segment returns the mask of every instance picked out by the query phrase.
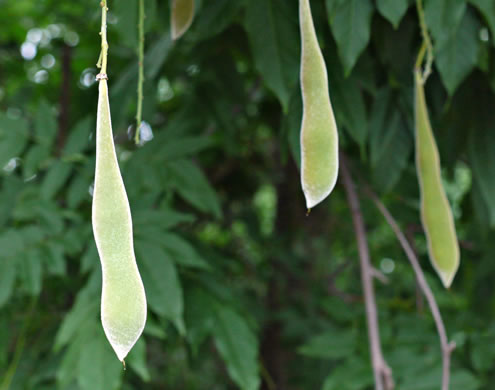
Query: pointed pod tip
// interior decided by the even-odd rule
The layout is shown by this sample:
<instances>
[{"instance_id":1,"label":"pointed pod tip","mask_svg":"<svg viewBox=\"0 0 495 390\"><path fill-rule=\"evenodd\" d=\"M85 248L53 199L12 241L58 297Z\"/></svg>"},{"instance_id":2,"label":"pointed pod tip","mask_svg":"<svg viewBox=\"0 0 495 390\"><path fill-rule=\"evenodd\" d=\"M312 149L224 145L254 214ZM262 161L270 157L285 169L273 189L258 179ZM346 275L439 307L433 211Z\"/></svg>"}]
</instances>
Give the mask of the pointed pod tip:
<instances>
[{"instance_id":1,"label":"pointed pod tip","mask_svg":"<svg viewBox=\"0 0 495 390\"><path fill-rule=\"evenodd\" d=\"M330 192L330 191L322 196L314 197L312 197L309 193L308 195L308 191L304 191L304 193L306 201L307 215L309 215L310 211L317 205L327 198Z\"/></svg>"},{"instance_id":2,"label":"pointed pod tip","mask_svg":"<svg viewBox=\"0 0 495 390\"><path fill-rule=\"evenodd\" d=\"M120 351L119 352L115 351L119 360L120 361L121 361L125 368L125 360L124 360L126 357L128 353L128 351L124 352Z\"/></svg>"},{"instance_id":3,"label":"pointed pod tip","mask_svg":"<svg viewBox=\"0 0 495 390\"><path fill-rule=\"evenodd\" d=\"M438 271L440 278L445 288L448 289L451 287L453 280L456 274L456 271L452 272L450 272Z\"/></svg>"}]
</instances>

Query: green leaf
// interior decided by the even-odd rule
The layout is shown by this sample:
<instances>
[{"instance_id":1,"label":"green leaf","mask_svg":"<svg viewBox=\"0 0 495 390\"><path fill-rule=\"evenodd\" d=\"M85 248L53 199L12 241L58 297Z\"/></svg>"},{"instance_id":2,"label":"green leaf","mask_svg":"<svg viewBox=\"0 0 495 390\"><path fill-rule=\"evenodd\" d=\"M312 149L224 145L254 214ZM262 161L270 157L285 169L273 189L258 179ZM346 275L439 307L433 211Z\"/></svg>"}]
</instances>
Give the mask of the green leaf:
<instances>
[{"instance_id":1,"label":"green leaf","mask_svg":"<svg viewBox=\"0 0 495 390\"><path fill-rule=\"evenodd\" d=\"M112 107L112 118L120 118L125 116L124 112L127 107L128 102L135 93L135 88L129 88L129 85L136 85L138 70L138 63L136 61L128 66L125 70L120 73L120 77L112 85L110 92L110 98L113 102ZM151 44L149 49L145 52L144 66L145 80L152 80L156 77L167 58L172 46L172 41L168 32L163 34ZM114 123L114 128L116 127Z\"/></svg>"},{"instance_id":2,"label":"green leaf","mask_svg":"<svg viewBox=\"0 0 495 390\"><path fill-rule=\"evenodd\" d=\"M2 248L0 258L14 258L25 248L25 243L22 235L19 230L11 229L5 231L0 234L0 248Z\"/></svg>"},{"instance_id":3,"label":"green leaf","mask_svg":"<svg viewBox=\"0 0 495 390\"><path fill-rule=\"evenodd\" d=\"M20 255L24 248L24 241L22 236L18 230L10 229L0 234L0 247L2 251L0 255L0 308L8 301L12 294L14 288Z\"/></svg>"},{"instance_id":4,"label":"green leaf","mask_svg":"<svg viewBox=\"0 0 495 390\"><path fill-rule=\"evenodd\" d=\"M491 227L493 223L492 220L492 212L484 198L480 189L480 185L478 184L477 180L473 179L471 193L471 203L476 217L476 221L480 226L482 232L486 233Z\"/></svg>"},{"instance_id":5,"label":"green leaf","mask_svg":"<svg viewBox=\"0 0 495 390\"><path fill-rule=\"evenodd\" d=\"M333 63L332 69L329 73L330 90L330 94L335 112L336 119L339 129L343 126L363 150L366 142L368 129L366 107L361 89L356 79L352 76L345 79L341 76L340 68L337 64Z\"/></svg>"},{"instance_id":6,"label":"green leaf","mask_svg":"<svg viewBox=\"0 0 495 390\"><path fill-rule=\"evenodd\" d=\"M58 160L48 171L42 183L40 191L41 195L44 199L50 199L64 186L70 175L72 170L72 165L63 161Z\"/></svg>"},{"instance_id":7,"label":"green leaf","mask_svg":"<svg viewBox=\"0 0 495 390\"><path fill-rule=\"evenodd\" d=\"M157 18L157 0L144 0L144 5L145 15L144 26L145 32L151 31L155 22Z\"/></svg>"},{"instance_id":8,"label":"green leaf","mask_svg":"<svg viewBox=\"0 0 495 390\"><path fill-rule=\"evenodd\" d=\"M66 275L66 265L64 253L64 248L63 244L56 241L53 241L48 243L45 249L43 259L44 264L49 274L58 276L62 276Z\"/></svg>"},{"instance_id":9,"label":"green leaf","mask_svg":"<svg viewBox=\"0 0 495 390\"><path fill-rule=\"evenodd\" d=\"M495 142L495 134L492 128L476 128L476 131L472 131L469 140L469 154L474 180L487 207L489 212L488 217L491 227L495 227Z\"/></svg>"},{"instance_id":10,"label":"green leaf","mask_svg":"<svg viewBox=\"0 0 495 390\"><path fill-rule=\"evenodd\" d=\"M89 191L90 186L92 183L93 179L88 177L80 172L71 180L71 181L67 190L67 204L70 209L75 209L85 201L89 203L91 199Z\"/></svg>"},{"instance_id":11,"label":"green leaf","mask_svg":"<svg viewBox=\"0 0 495 390\"><path fill-rule=\"evenodd\" d=\"M23 286L30 295L37 296L40 294L42 285L42 279L43 275L41 255L38 249L34 248L26 251L22 257L21 264L21 275Z\"/></svg>"},{"instance_id":12,"label":"green leaf","mask_svg":"<svg viewBox=\"0 0 495 390\"><path fill-rule=\"evenodd\" d=\"M384 17L397 29L400 22L409 7L409 0L377 0L377 7L380 14Z\"/></svg>"},{"instance_id":13,"label":"green leaf","mask_svg":"<svg viewBox=\"0 0 495 390\"><path fill-rule=\"evenodd\" d=\"M194 155L203 150L213 145L213 141L211 137L199 137L183 136L170 139L167 132L162 132L156 138L157 144L155 144L160 146L159 153L153 158L158 161L170 161L179 159L187 156ZM146 151L144 147L142 151Z\"/></svg>"},{"instance_id":14,"label":"green leaf","mask_svg":"<svg viewBox=\"0 0 495 390\"><path fill-rule=\"evenodd\" d=\"M38 106L35 118L34 135L37 142L44 147L50 151L53 145L57 131L57 122L55 112L52 107L45 100L41 100Z\"/></svg>"},{"instance_id":15,"label":"green leaf","mask_svg":"<svg viewBox=\"0 0 495 390\"><path fill-rule=\"evenodd\" d=\"M189 160L177 160L167 164L171 174L174 185L178 193L186 200L203 212L207 212L212 214L219 219L222 214L219 201L215 192L202 172L194 163Z\"/></svg>"},{"instance_id":16,"label":"green leaf","mask_svg":"<svg viewBox=\"0 0 495 390\"><path fill-rule=\"evenodd\" d=\"M426 22L434 41L435 48L438 50L449 40L454 36L455 36L466 10L466 0L427 0L424 4L424 10Z\"/></svg>"},{"instance_id":17,"label":"green leaf","mask_svg":"<svg viewBox=\"0 0 495 390\"><path fill-rule=\"evenodd\" d=\"M28 123L24 118L12 119L5 114L0 112L0 168L3 168L13 157L19 157L24 149L28 139Z\"/></svg>"},{"instance_id":18,"label":"green leaf","mask_svg":"<svg viewBox=\"0 0 495 390\"><path fill-rule=\"evenodd\" d=\"M82 344L78 362L77 363L77 381L78 385L81 390L115 390L119 388L121 376L123 372L123 366L116 357L105 336L102 328L99 323L96 323L87 330L88 335L85 342Z\"/></svg>"},{"instance_id":19,"label":"green leaf","mask_svg":"<svg viewBox=\"0 0 495 390\"><path fill-rule=\"evenodd\" d=\"M151 379L151 375L148 368L146 360L146 343L143 337L140 337L136 343L133 347L128 356L126 362L132 370L133 369L144 382L149 382Z\"/></svg>"},{"instance_id":20,"label":"green leaf","mask_svg":"<svg viewBox=\"0 0 495 390\"><path fill-rule=\"evenodd\" d=\"M16 265L15 258L0 258L0 308L7 303L11 295L13 290L16 277Z\"/></svg>"},{"instance_id":21,"label":"green leaf","mask_svg":"<svg viewBox=\"0 0 495 390\"><path fill-rule=\"evenodd\" d=\"M128 0L124 2L119 1L115 2L112 8L112 12L117 18L117 23L115 27L121 38L121 42L125 45L132 48L136 48L138 41L137 37L138 31L138 0Z\"/></svg>"},{"instance_id":22,"label":"green leaf","mask_svg":"<svg viewBox=\"0 0 495 390\"><path fill-rule=\"evenodd\" d=\"M432 369L412 373L406 377L401 387L401 390L436 390L440 388L442 375L441 371L441 367L437 366ZM451 384L450 388L453 390L476 390L480 389L480 383L478 379L472 375L469 371L460 369L452 371L450 381L451 379Z\"/></svg>"},{"instance_id":23,"label":"green leaf","mask_svg":"<svg viewBox=\"0 0 495 390\"><path fill-rule=\"evenodd\" d=\"M323 385L322 390L361 390L369 387L373 385L373 374L370 365L366 364L361 360L356 359L352 359L352 361L347 361L345 364L337 366L328 376L325 380Z\"/></svg>"},{"instance_id":24,"label":"green leaf","mask_svg":"<svg viewBox=\"0 0 495 390\"><path fill-rule=\"evenodd\" d=\"M50 155L50 150L44 146L40 145L32 145L29 149L24 158L23 167L23 175L25 179L32 178L36 174L37 174L43 162L47 160Z\"/></svg>"},{"instance_id":25,"label":"green leaf","mask_svg":"<svg viewBox=\"0 0 495 390\"><path fill-rule=\"evenodd\" d=\"M73 158L86 149L89 143L90 137L91 132L95 130L96 125L91 116L88 116L78 122L70 132L63 150L64 157L69 158Z\"/></svg>"},{"instance_id":26,"label":"green leaf","mask_svg":"<svg viewBox=\"0 0 495 390\"><path fill-rule=\"evenodd\" d=\"M215 318L214 314L217 303L215 299L206 291L203 289L195 287L190 287L185 290L185 319L188 331L187 334L187 339L195 358L198 354L200 346L213 331L215 324Z\"/></svg>"},{"instance_id":27,"label":"green leaf","mask_svg":"<svg viewBox=\"0 0 495 390\"><path fill-rule=\"evenodd\" d=\"M481 385L480 380L470 372L466 370L456 370L452 372L451 383L452 381L452 390L479 390Z\"/></svg>"},{"instance_id":28,"label":"green leaf","mask_svg":"<svg viewBox=\"0 0 495 390\"><path fill-rule=\"evenodd\" d=\"M297 14L293 16L291 3L283 0L267 0L259 2L250 1L247 6L245 24L257 68L267 85L277 96L285 113L288 110L290 91L297 81L298 77L299 49L294 43L298 41L297 28Z\"/></svg>"},{"instance_id":29,"label":"green leaf","mask_svg":"<svg viewBox=\"0 0 495 390\"><path fill-rule=\"evenodd\" d=\"M174 262L185 267L192 267L204 269L209 269L210 267L204 258L202 258L192 245L186 240L177 234L171 233L165 233L161 235L163 248L169 252Z\"/></svg>"},{"instance_id":30,"label":"green leaf","mask_svg":"<svg viewBox=\"0 0 495 390\"><path fill-rule=\"evenodd\" d=\"M484 17L490 29L492 38L492 42L495 46L495 3L491 0L469 0L471 4L475 6Z\"/></svg>"},{"instance_id":31,"label":"green leaf","mask_svg":"<svg viewBox=\"0 0 495 390\"><path fill-rule=\"evenodd\" d=\"M216 311L214 333L215 344L227 367L227 371L235 383L243 390L257 390L260 385L260 379L258 369L258 343L256 337L247 324L244 318L228 307L222 306L218 303Z\"/></svg>"},{"instance_id":32,"label":"green leaf","mask_svg":"<svg viewBox=\"0 0 495 390\"><path fill-rule=\"evenodd\" d=\"M78 364L80 352L84 346L86 340L82 337L79 337L72 339L70 344L62 359L60 364L56 373L57 387L63 389L68 387L75 379L77 374L77 370L75 370Z\"/></svg>"},{"instance_id":33,"label":"green leaf","mask_svg":"<svg viewBox=\"0 0 495 390\"><path fill-rule=\"evenodd\" d=\"M137 210L133 215L133 223L136 234L140 234L139 231L151 226L153 230L160 229L167 230L175 227L180 224L193 222L195 219L193 215L183 213L170 209L163 209L157 210L146 209L142 210ZM142 236L146 236L146 234L142 234Z\"/></svg>"},{"instance_id":34,"label":"green leaf","mask_svg":"<svg viewBox=\"0 0 495 390\"><path fill-rule=\"evenodd\" d=\"M367 45L369 41L371 22L373 11L373 5L371 0L326 0L328 17L333 35L337 43L339 51L339 56L344 67L346 75L349 75L359 56Z\"/></svg>"},{"instance_id":35,"label":"green leaf","mask_svg":"<svg viewBox=\"0 0 495 390\"><path fill-rule=\"evenodd\" d=\"M15 206L18 200L18 196L21 191L24 187L24 184L22 180L16 176L12 175L3 178L3 187L0 193L0 225L4 225L8 221L11 216Z\"/></svg>"},{"instance_id":36,"label":"green leaf","mask_svg":"<svg viewBox=\"0 0 495 390\"><path fill-rule=\"evenodd\" d=\"M100 263L96 245L95 240L91 239L81 259L80 265L80 269L82 273L84 273L99 267Z\"/></svg>"},{"instance_id":37,"label":"green leaf","mask_svg":"<svg viewBox=\"0 0 495 390\"><path fill-rule=\"evenodd\" d=\"M449 95L453 94L459 85L475 67L477 63L480 41L478 37L479 23L477 19L470 13L466 13L459 27L436 51L436 64L442 80L448 91Z\"/></svg>"},{"instance_id":38,"label":"green leaf","mask_svg":"<svg viewBox=\"0 0 495 390\"><path fill-rule=\"evenodd\" d=\"M238 0L234 1L230 0L217 0L213 1L205 1L202 8L197 13L196 19L191 29L188 33L188 36L197 41L211 38L211 37L220 33L232 23L239 13L246 0Z\"/></svg>"},{"instance_id":39,"label":"green leaf","mask_svg":"<svg viewBox=\"0 0 495 390\"><path fill-rule=\"evenodd\" d=\"M209 265L204 258L202 258L193 246L186 240L177 234L173 233L164 232L151 228L152 229L140 230L135 236L144 242L148 242L153 245L158 245L164 249L170 256L173 261L177 264L186 267L205 269L210 269Z\"/></svg>"},{"instance_id":40,"label":"green leaf","mask_svg":"<svg viewBox=\"0 0 495 390\"><path fill-rule=\"evenodd\" d=\"M63 215L59 209L54 202L48 201L39 201L39 205L34 210L39 218L42 225L46 230L54 234L58 234L61 233L64 227Z\"/></svg>"},{"instance_id":41,"label":"green leaf","mask_svg":"<svg viewBox=\"0 0 495 390\"><path fill-rule=\"evenodd\" d=\"M313 337L305 344L298 349L300 353L306 356L318 358L335 359L352 356L357 347L357 340L355 332L351 330L347 331L342 331L334 329Z\"/></svg>"},{"instance_id":42,"label":"green leaf","mask_svg":"<svg viewBox=\"0 0 495 390\"><path fill-rule=\"evenodd\" d=\"M145 288L149 306L154 311L172 321L181 334L185 334L185 328L183 318L183 296L182 289L176 268L173 262L167 253L161 248L154 244L136 241L136 251L140 265L139 267Z\"/></svg>"},{"instance_id":43,"label":"green leaf","mask_svg":"<svg viewBox=\"0 0 495 390\"><path fill-rule=\"evenodd\" d=\"M170 37L168 33L165 33L155 42L145 54L144 65L145 79L150 80L154 79L158 74L162 66L167 58L169 53L172 46L172 42Z\"/></svg>"},{"instance_id":44,"label":"green leaf","mask_svg":"<svg viewBox=\"0 0 495 390\"><path fill-rule=\"evenodd\" d=\"M406 120L401 113L397 106L392 105L397 98L391 95L387 87L377 93L373 106L369 124L370 152L370 159L375 187L384 193L389 192L395 185L398 181L403 171L406 167L413 147L413 139Z\"/></svg>"},{"instance_id":45,"label":"green leaf","mask_svg":"<svg viewBox=\"0 0 495 390\"><path fill-rule=\"evenodd\" d=\"M57 351L63 347L71 343L81 329L84 329L91 325L95 320L99 311L100 303L99 297L86 287L77 296L74 304L70 311L65 316L61 325L56 334L54 346L54 350Z\"/></svg>"},{"instance_id":46,"label":"green leaf","mask_svg":"<svg viewBox=\"0 0 495 390\"><path fill-rule=\"evenodd\" d=\"M302 111L302 98L299 88L297 92L293 92L289 104L289 110L285 115L283 121L283 131L286 136L290 151L295 162L298 168L300 168L301 154L300 138Z\"/></svg>"}]
</instances>

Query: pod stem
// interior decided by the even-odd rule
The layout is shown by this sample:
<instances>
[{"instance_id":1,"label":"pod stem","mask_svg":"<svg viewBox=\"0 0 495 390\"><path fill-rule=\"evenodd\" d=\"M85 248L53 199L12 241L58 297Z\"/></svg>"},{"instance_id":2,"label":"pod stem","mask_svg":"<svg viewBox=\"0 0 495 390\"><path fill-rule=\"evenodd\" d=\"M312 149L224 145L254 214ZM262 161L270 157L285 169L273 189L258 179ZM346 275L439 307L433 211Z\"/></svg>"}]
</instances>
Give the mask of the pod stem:
<instances>
[{"instance_id":1,"label":"pod stem","mask_svg":"<svg viewBox=\"0 0 495 390\"><path fill-rule=\"evenodd\" d=\"M425 277L415 252L394 218L386 207L379 199L377 195L367 186L364 190L372 200L387 222L395 234L415 273L417 282L427 301L435 323L440 341L442 353L442 390L448 390L450 379L450 360L452 352L456 346L455 342L448 340L446 331L438 305Z\"/></svg>"},{"instance_id":2,"label":"pod stem","mask_svg":"<svg viewBox=\"0 0 495 390\"><path fill-rule=\"evenodd\" d=\"M101 38L101 50L99 59L97 63L97 67L100 68L100 72L97 76L97 80L107 79L107 62L108 52L107 29L107 13L108 9L107 4L107 0L101 0L100 5L102 9L101 28L100 34Z\"/></svg>"},{"instance_id":3,"label":"pod stem","mask_svg":"<svg viewBox=\"0 0 495 390\"><path fill-rule=\"evenodd\" d=\"M426 54L426 60L424 68L422 72L421 80L423 84L424 84L432 71L432 66L434 59L434 54L432 41L428 31L428 28L426 23L422 0L416 0L416 5L423 41L422 45L418 54L417 59L415 65L415 71L421 71L421 67Z\"/></svg>"},{"instance_id":4,"label":"pod stem","mask_svg":"<svg viewBox=\"0 0 495 390\"><path fill-rule=\"evenodd\" d=\"M375 390L391 390L395 388L391 369L384 358L381 346L377 308L373 282L374 274L370 259L370 255L367 240L365 225L361 209L359 198L356 191L355 186L348 164L346 156L341 152L340 157L341 167L340 171L343 185L351 211L353 224L358 247L360 263L361 278L364 296L371 358L375 384Z\"/></svg>"},{"instance_id":5,"label":"pod stem","mask_svg":"<svg viewBox=\"0 0 495 390\"><path fill-rule=\"evenodd\" d=\"M137 96L137 102L136 123L135 142L138 146L140 142L140 131L142 119L143 88L144 82L144 44L145 40L144 35L144 21L145 17L144 4L144 0L139 0L139 5L138 42L138 73Z\"/></svg>"}]
</instances>

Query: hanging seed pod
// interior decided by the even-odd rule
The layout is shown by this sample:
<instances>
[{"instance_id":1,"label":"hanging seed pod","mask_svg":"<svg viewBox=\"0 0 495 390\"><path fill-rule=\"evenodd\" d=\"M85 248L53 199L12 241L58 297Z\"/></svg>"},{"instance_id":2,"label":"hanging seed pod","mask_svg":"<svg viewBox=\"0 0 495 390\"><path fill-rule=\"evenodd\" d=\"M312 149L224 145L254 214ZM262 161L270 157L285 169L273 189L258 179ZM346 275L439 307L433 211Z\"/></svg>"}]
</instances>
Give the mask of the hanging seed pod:
<instances>
[{"instance_id":1,"label":"hanging seed pod","mask_svg":"<svg viewBox=\"0 0 495 390\"><path fill-rule=\"evenodd\" d=\"M448 288L451 284L459 266L459 247L452 212L442 184L439 154L431 127L428 115L421 73L418 69L415 73L415 112L416 134L416 162L421 195L421 220L427 237L429 256L433 266L439 275L445 287Z\"/></svg>"},{"instance_id":2,"label":"hanging seed pod","mask_svg":"<svg viewBox=\"0 0 495 390\"><path fill-rule=\"evenodd\" d=\"M171 21L171 35L173 40L179 39L188 29L192 23L194 15L194 0L172 0Z\"/></svg>"},{"instance_id":3,"label":"hanging seed pod","mask_svg":"<svg viewBox=\"0 0 495 390\"><path fill-rule=\"evenodd\" d=\"M144 288L137 266L134 253L131 213L124 185L119 168L113 140L108 93L107 81L103 78L99 83L99 93L97 117L96 156L96 168L93 198L92 217L93 231L102 267L102 279L101 318L104 330L107 337L118 357L122 361L139 338L145 325L147 310L146 298Z\"/></svg>"},{"instance_id":4,"label":"hanging seed pod","mask_svg":"<svg viewBox=\"0 0 495 390\"><path fill-rule=\"evenodd\" d=\"M322 201L328 196L335 186L338 174L338 132L329 96L327 70L317 39L310 8L309 0L300 0L299 5L301 40L302 47L300 79L303 101L303 117L300 137L301 147L301 180L308 210Z\"/></svg>"}]
</instances>

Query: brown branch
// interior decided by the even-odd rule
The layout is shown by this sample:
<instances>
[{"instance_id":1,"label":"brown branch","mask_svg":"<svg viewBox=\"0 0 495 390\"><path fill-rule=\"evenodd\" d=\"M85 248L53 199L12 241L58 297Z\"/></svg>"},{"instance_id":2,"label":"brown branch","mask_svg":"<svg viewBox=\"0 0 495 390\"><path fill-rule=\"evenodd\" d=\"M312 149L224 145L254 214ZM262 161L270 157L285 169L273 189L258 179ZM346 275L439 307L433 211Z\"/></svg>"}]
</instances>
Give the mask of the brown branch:
<instances>
[{"instance_id":1,"label":"brown branch","mask_svg":"<svg viewBox=\"0 0 495 390\"><path fill-rule=\"evenodd\" d=\"M442 354L442 390L448 390L450 378L450 360L452 351L456 348L455 342L449 342L447 336L446 330L436 301L432 292L426 280L416 255L410 244L393 217L385 206L371 189L367 188L366 191L386 220L394 232L415 272L417 280L430 308L437 330L441 344Z\"/></svg>"},{"instance_id":2,"label":"brown branch","mask_svg":"<svg viewBox=\"0 0 495 390\"><path fill-rule=\"evenodd\" d=\"M349 205L351 210L354 229L357 241L360 261L361 276L365 302L371 358L375 384L375 390L392 390L394 387L392 372L385 360L381 348L378 318L373 283L373 273L370 258L364 222L360 207L360 203L355 189L355 185L349 170L346 157L342 154L340 156L341 168L340 170Z\"/></svg>"},{"instance_id":3,"label":"brown branch","mask_svg":"<svg viewBox=\"0 0 495 390\"><path fill-rule=\"evenodd\" d=\"M423 294L419 282L416 277L415 280L415 285L416 305L418 313L418 314L422 315L424 311L424 299ZM406 229L405 232L405 236L409 243L415 255L417 256L414 244L414 231L410 228L413 226L409 225Z\"/></svg>"}]
</instances>

